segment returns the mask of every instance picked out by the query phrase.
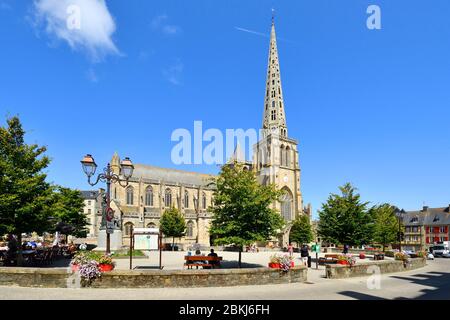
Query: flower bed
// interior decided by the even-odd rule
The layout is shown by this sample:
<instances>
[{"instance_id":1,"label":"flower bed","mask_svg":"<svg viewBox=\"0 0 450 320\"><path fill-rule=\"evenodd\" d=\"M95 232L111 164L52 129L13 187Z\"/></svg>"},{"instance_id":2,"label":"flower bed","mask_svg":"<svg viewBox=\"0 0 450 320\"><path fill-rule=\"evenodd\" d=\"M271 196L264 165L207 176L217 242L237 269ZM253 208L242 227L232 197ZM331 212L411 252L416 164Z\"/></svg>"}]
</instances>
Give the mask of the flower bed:
<instances>
[{"instance_id":1,"label":"flower bed","mask_svg":"<svg viewBox=\"0 0 450 320\"><path fill-rule=\"evenodd\" d=\"M111 257L102 254L97 252L87 251L79 251L74 257L71 262L71 268L73 272L79 272L82 282L83 286L87 286L91 285L94 280L101 277L101 273L111 271L114 269L115 265Z\"/></svg>"},{"instance_id":2,"label":"flower bed","mask_svg":"<svg viewBox=\"0 0 450 320\"><path fill-rule=\"evenodd\" d=\"M279 254L275 254L270 257L269 269L270 268L274 268L279 269L285 272L289 272L290 268L294 267L294 262L292 257L288 255Z\"/></svg>"},{"instance_id":3,"label":"flower bed","mask_svg":"<svg viewBox=\"0 0 450 320\"><path fill-rule=\"evenodd\" d=\"M356 264L356 260L353 256L352 254L341 254L337 256L337 263L343 265L347 265L352 266Z\"/></svg>"}]
</instances>

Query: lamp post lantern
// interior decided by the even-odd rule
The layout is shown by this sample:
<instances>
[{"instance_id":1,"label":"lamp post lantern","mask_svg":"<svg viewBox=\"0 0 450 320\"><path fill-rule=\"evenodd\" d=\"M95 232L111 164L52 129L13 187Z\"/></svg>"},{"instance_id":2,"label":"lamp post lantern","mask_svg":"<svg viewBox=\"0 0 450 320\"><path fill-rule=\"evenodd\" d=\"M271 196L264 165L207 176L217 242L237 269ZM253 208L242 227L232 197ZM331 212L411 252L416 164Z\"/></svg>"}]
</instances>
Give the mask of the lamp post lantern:
<instances>
[{"instance_id":1,"label":"lamp post lantern","mask_svg":"<svg viewBox=\"0 0 450 320\"><path fill-rule=\"evenodd\" d=\"M115 174L110 165L110 163L107 164L102 173L98 174L95 182L91 182L91 177L96 173L97 165L93 157L89 153L81 160L82 168L88 179L88 183L93 186L100 182L106 182L106 210L103 210L102 219L102 227L113 219L113 211L110 206L110 190L111 182L115 183L119 183L120 186L125 187L129 184L129 180L132 176L134 168L132 161L127 156L120 164L120 174ZM106 254L110 254L110 233L106 229Z\"/></svg>"}]
</instances>

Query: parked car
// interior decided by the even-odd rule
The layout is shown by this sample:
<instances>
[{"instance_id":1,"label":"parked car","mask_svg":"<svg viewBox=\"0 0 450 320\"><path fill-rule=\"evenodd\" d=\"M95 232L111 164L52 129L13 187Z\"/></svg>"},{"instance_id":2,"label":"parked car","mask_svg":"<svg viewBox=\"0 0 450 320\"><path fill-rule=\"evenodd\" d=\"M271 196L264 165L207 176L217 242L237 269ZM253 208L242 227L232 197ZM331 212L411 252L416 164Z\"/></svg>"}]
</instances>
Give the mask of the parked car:
<instances>
[{"instance_id":1,"label":"parked car","mask_svg":"<svg viewBox=\"0 0 450 320\"><path fill-rule=\"evenodd\" d=\"M445 253L447 254L442 254L442 256L440 257L446 258L450 258L450 253Z\"/></svg>"},{"instance_id":2,"label":"parked car","mask_svg":"<svg viewBox=\"0 0 450 320\"><path fill-rule=\"evenodd\" d=\"M442 256L450 253L449 248L449 242L447 241L445 242L441 242L437 243L432 247L432 251L434 256Z\"/></svg>"}]
</instances>

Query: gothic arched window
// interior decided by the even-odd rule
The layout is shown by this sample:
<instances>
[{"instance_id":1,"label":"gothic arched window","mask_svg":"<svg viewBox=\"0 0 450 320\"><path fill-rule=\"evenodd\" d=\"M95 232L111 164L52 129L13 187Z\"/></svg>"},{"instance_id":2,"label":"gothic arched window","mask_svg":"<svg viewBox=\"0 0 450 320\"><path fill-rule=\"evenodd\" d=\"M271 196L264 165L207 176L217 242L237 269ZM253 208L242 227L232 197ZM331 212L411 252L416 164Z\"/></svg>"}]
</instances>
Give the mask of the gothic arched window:
<instances>
[{"instance_id":1,"label":"gothic arched window","mask_svg":"<svg viewBox=\"0 0 450 320\"><path fill-rule=\"evenodd\" d=\"M290 167L290 154L291 152L289 147L286 147L286 150L285 163L287 167Z\"/></svg>"},{"instance_id":2,"label":"gothic arched window","mask_svg":"<svg viewBox=\"0 0 450 320\"><path fill-rule=\"evenodd\" d=\"M130 187L127 188L126 193L126 201L127 205L133 205L134 201L134 188L130 186Z\"/></svg>"},{"instance_id":3,"label":"gothic arched window","mask_svg":"<svg viewBox=\"0 0 450 320\"><path fill-rule=\"evenodd\" d=\"M153 188L150 186L149 185L146 189L145 194L145 206L153 206Z\"/></svg>"},{"instance_id":4,"label":"gothic arched window","mask_svg":"<svg viewBox=\"0 0 450 320\"><path fill-rule=\"evenodd\" d=\"M206 195L204 192L202 195L202 208L205 209L206 209L207 205L207 200Z\"/></svg>"},{"instance_id":5,"label":"gothic arched window","mask_svg":"<svg viewBox=\"0 0 450 320\"><path fill-rule=\"evenodd\" d=\"M285 152L284 145L282 145L280 149L280 165L283 166L284 166L285 162Z\"/></svg>"},{"instance_id":6,"label":"gothic arched window","mask_svg":"<svg viewBox=\"0 0 450 320\"><path fill-rule=\"evenodd\" d=\"M147 223L147 228L156 228L156 224L154 223L149 223L148 225Z\"/></svg>"},{"instance_id":7,"label":"gothic arched window","mask_svg":"<svg viewBox=\"0 0 450 320\"><path fill-rule=\"evenodd\" d=\"M169 188L165 190L165 192L164 203L165 207L171 207L172 205L172 193L170 189Z\"/></svg>"},{"instance_id":8,"label":"gothic arched window","mask_svg":"<svg viewBox=\"0 0 450 320\"><path fill-rule=\"evenodd\" d=\"M189 208L189 195L188 191L185 191L184 198L184 204L185 208Z\"/></svg>"},{"instance_id":9,"label":"gothic arched window","mask_svg":"<svg viewBox=\"0 0 450 320\"><path fill-rule=\"evenodd\" d=\"M193 231L194 227L194 223L191 221L190 220L187 224L186 229L186 237L191 238L194 236L194 232Z\"/></svg>"},{"instance_id":10,"label":"gothic arched window","mask_svg":"<svg viewBox=\"0 0 450 320\"><path fill-rule=\"evenodd\" d=\"M134 225L132 224L134 223L128 222L124 224L124 228L125 236L131 236L132 230Z\"/></svg>"},{"instance_id":11,"label":"gothic arched window","mask_svg":"<svg viewBox=\"0 0 450 320\"><path fill-rule=\"evenodd\" d=\"M281 214L284 220L287 221L291 221L292 219L292 197L290 193L291 192L285 191L281 198Z\"/></svg>"}]
</instances>

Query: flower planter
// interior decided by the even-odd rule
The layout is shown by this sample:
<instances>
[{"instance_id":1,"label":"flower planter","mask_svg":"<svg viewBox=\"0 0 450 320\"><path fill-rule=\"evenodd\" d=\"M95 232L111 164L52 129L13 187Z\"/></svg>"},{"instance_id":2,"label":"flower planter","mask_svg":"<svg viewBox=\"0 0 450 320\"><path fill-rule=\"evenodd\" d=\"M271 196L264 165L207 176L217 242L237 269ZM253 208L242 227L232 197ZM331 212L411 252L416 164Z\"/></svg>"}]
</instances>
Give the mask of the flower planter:
<instances>
[{"instance_id":1,"label":"flower planter","mask_svg":"<svg viewBox=\"0 0 450 320\"><path fill-rule=\"evenodd\" d=\"M344 265L350 265L348 261L343 260L339 260L338 259L337 264Z\"/></svg>"},{"instance_id":2,"label":"flower planter","mask_svg":"<svg viewBox=\"0 0 450 320\"><path fill-rule=\"evenodd\" d=\"M99 264L99 268L101 272L108 272L113 270L114 269L114 265L108 264Z\"/></svg>"},{"instance_id":3,"label":"flower planter","mask_svg":"<svg viewBox=\"0 0 450 320\"><path fill-rule=\"evenodd\" d=\"M281 268L281 264L277 263L269 263L269 268L279 269ZM294 267L294 261L292 261L291 260L290 265L291 268Z\"/></svg>"}]
</instances>

